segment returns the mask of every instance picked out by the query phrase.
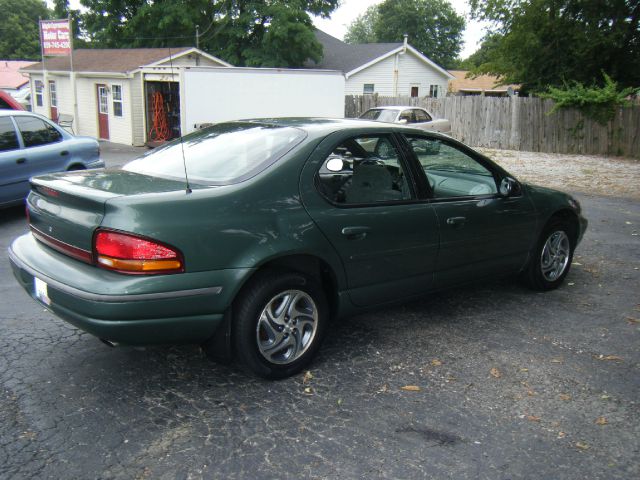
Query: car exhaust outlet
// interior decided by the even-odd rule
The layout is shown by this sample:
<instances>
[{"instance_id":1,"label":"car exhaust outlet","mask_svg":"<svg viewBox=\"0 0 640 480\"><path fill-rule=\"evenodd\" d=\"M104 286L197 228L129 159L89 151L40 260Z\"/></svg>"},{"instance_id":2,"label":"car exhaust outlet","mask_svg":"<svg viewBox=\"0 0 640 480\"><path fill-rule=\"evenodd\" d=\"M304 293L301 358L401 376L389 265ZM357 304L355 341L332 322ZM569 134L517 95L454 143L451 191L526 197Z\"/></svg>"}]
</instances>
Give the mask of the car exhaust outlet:
<instances>
[{"instance_id":1,"label":"car exhaust outlet","mask_svg":"<svg viewBox=\"0 0 640 480\"><path fill-rule=\"evenodd\" d=\"M99 338L100 341L108 346L113 348L118 346L119 345L115 342L111 341L107 339Z\"/></svg>"}]
</instances>

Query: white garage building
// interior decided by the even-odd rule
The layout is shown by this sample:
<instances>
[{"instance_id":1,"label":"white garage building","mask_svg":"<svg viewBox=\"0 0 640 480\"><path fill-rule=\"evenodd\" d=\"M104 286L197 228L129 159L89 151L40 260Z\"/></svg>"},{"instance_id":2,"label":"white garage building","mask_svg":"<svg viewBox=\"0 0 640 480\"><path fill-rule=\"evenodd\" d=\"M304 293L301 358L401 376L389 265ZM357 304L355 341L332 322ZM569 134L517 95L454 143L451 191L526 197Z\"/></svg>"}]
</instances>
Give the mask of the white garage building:
<instances>
[{"instance_id":1,"label":"white garage building","mask_svg":"<svg viewBox=\"0 0 640 480\"><path fill-rule=\"evenodd\" d=\"M231 67L231 65L196 48L184 47L178 48L100 49L74 49L72 73L70 57L46 58L44 71L41 62L20 70L29 74L32 94L32 110L50 118L72 123L75 134L86 135L118 143L140 146L151 140L175 138L180 134L180 126L182 121L180 72L191 67ZM74 105L73 81L75 76L76 104Z\"/></svg>"}]
</instances>

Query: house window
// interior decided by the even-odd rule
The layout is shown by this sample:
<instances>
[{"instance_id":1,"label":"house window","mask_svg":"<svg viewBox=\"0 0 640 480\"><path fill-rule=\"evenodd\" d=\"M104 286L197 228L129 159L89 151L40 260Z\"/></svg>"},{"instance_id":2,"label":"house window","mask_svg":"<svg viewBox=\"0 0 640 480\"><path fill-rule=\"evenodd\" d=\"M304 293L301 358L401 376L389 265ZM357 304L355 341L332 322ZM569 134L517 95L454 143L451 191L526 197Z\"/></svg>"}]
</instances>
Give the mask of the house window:
<instances>
[{"instance_id":1,"label":"house window","mask_svg":"<svg viewBox=\"0 0 640 480\"><path fill-rule=\"evenodd\" d=\"M49 81L50 106L53 107L57 107L57 95L56 82L54 81Z\"/></svg>"},{"instance_id":2,"label":"house window","mask_svg":"<svg viewBox=\"0 0 640 480\"><path fill-rule=\"evenodd\" d=\"M413 97L418 97L419 95L419 87L417 86L412 86L411 89L410 96Z\"/></svg>"},{"instance_id":3,"label":"house window","mask_svg":"<svg viewBox=\"0 0 640 480\"><path fill-rule=\"evenodd\" d=\"M43 82L39 80L35 80L35 91L36 105L40 107L44 106L43 105Z\"/></svg>"},{"instance_id":4,"label":"house window","mask_svg":"<svg viewBox=\"0 0 640 480\"><path fill-rule=\"evenodd\" d=\"M439 85L430 85L430 96L434 98L437 98L439 95Z\"/></svg>"},{"instance_id":5,"label":"house window","mask_svg":"<svg viewBox=\"0 0 640 480\"><path fill-rule=\"evenodd\" d=\"M374 84L364 84L363 89L363 94L373 94L374 92Z\"/></svg>"},{"instance_id":6,"label":"house window","mask_svg":"<svg viewBox=\"0 0 640 480\"><path fill-rule=\"evenodd\" d=\"M122 89L122 85L112 85L111 88L112 93L113 111L114 116L121 117L123 116L123 108Z\"/></svg>"}]
</instances>

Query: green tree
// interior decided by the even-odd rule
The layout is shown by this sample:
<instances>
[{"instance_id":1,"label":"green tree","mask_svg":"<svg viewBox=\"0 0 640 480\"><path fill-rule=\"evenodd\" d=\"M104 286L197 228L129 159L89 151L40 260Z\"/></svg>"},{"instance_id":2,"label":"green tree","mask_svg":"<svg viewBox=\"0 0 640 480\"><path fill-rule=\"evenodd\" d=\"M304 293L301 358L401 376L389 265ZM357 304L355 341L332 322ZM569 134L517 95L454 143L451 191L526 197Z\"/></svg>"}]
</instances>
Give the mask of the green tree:
<instances>
[{"instance_id":1,"label":"green tree","mask_svg":"<svg viewBox=\"0 0 640 480\"><path fill-rule=\"evenodd\" d=\"M525 90L536 92L544 91L550 86L560 87L568 81L586 84L605 85L601 72L605 72L623 88L640 85L640 2L617 0L470 0L472 15L476 18L493 22L493 31L499 35L498 40L476 71L480 73L489 73L501 76L505 83L522 83Z\"/></svg>"},{"instance_id":2,"label":"green tree","mask_svg":"<svg viewBox=\"0 0 640 480\"><path fill-rule=\"evenodd\" d=\"M18 60L40 60L41 52L39 34L39 18L48 19L50 13L44 1L40 0L22 0L18 2L14 0L0 0L0 10L4 19L0 24L0 58Z\"/></svg>"},{"instance_id":3,"label":"green tree","mask_svg":"<svg viewBox=\"0 0 640 480\"><path fill-rule=\"evenodd\" d=\"M374 43L378 41L374 28L379 20L378 5L372 5L364 13L360 15L350 24L344 37L344 42L353 44Z\"/></svg>"},{"instance_id":4,"label":"green tree","mask_svg":"<svg viewBox=\"0 0 640 480\"><path fill-rule=\"evenodd\" d=\"M465 21L463 17L457 14L451 5L447 0L385 0L381 4L371 7L351 24L345 37L350 43L395 42L402 41L404 33L408 34L410 44L437 63L446 67L454 65L461 48L462 36L465 26Z\"/></svg>"},{"instance_id":5,"label":"green tree","mask_svg":"<svg viewBox=\"0 0 640 480\"><path fill-rule=\"evenodd\" d=\"M200 27L199 47L237 66L269 66L292 67L301 66L308 57L320 61L322 53L321 45L316 41L310 14L326 17L337 7L338 0L272 0L268 2L253 0L81 0L82 5L89 9L82 15L83 27L86 35L94 43L102 47L146 47L191 46L195 45L196 24Z\"/></svg>"}]
</instances>

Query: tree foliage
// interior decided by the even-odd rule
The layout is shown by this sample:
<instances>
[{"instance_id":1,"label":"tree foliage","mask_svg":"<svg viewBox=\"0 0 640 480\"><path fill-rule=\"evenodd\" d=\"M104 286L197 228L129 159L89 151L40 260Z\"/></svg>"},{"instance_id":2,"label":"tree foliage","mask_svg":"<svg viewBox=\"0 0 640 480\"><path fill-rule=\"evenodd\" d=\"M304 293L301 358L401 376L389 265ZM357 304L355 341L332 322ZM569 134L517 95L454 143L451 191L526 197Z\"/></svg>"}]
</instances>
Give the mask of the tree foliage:
<instances>
[{"instance_id":1,"label":"tree foliage","mask_svg":"<svg viewBox=\"0 0 640 480\"><path fill-rule=\"evenodd\" d=\"M578 82L568 82L562 88L550 87L547 93L540 93L541 97L554 100L555 104L550 113L553 113L559 109L566 108L578 109L586 116L595 120L603 125L613 119L618 108L631 104L628 98L631 94L640 93L640 89L629 88L619 89L618 84L605 73L603 73L604 86L600 87L595 85L590 87Z\"/></svg>"},{"instance_id":2,"label":"tree foliage","mask_svg":"<svg viewBox=\"0 0 640 480\"><path fill-rule=\"evenodd\" d=\"M405 33L409 35L409 43L438 64L448 67L454 64L461 48L462 36L465 26L465 21L463 17L457 14L449 2L445 0L386 0L380 4L370 7L366 12L355 20L348 28L345 40L352 43L397 42L402 41Z\"/></svg>"},{"instance_id":3,"label":"tree foliage","mask_svg":"<svg viewBox=\"0 0 640 480\"><path fill-rule=\"evenodd\" d=\"M272 0L267 2L254 0L81 0L82 5L88 9L82 16L82 26L87 37L95 44L105 48L138 47L194 46L196 39L196 25L200 26L200 48L235 65L242 66L271 66L290 67L301 66L308 57L319 62L322 55L322 48L315 38L310 14L326 17L337 7L338 0Z\"/></svg>"},{"instance_id":4,"label":"tree foliage","mask_svg":"<svg viewBox=\"0 0 640 480\"><path fill-rule=\"evenodd\" d=\"M562 87L565 81L577 82L587 85L591 84L606 85L601 73L605 72L623 87L640 85L640 2L619 0L470 0L472 14L475 18L493 22L493 32L499 35L492 38L492 43L476 72L500 75L505 83L522 83L525 89L536 92L545 91L548 86Z\"/></svg>"},{"instance_id":5,"label":"tree foliage","mask_svg":"<svg viewBox=\"0 0 640 480\"><path fill-rule=\"evenodd\" d=\"M39 17L48 20L50 13L44 1L40 0L22 0L18 2L14 0L0 0L0 7L3 17L0 27L0 58L14 60L40 60L41 53L39 37Z\"/></svg>"}]
</instances>

